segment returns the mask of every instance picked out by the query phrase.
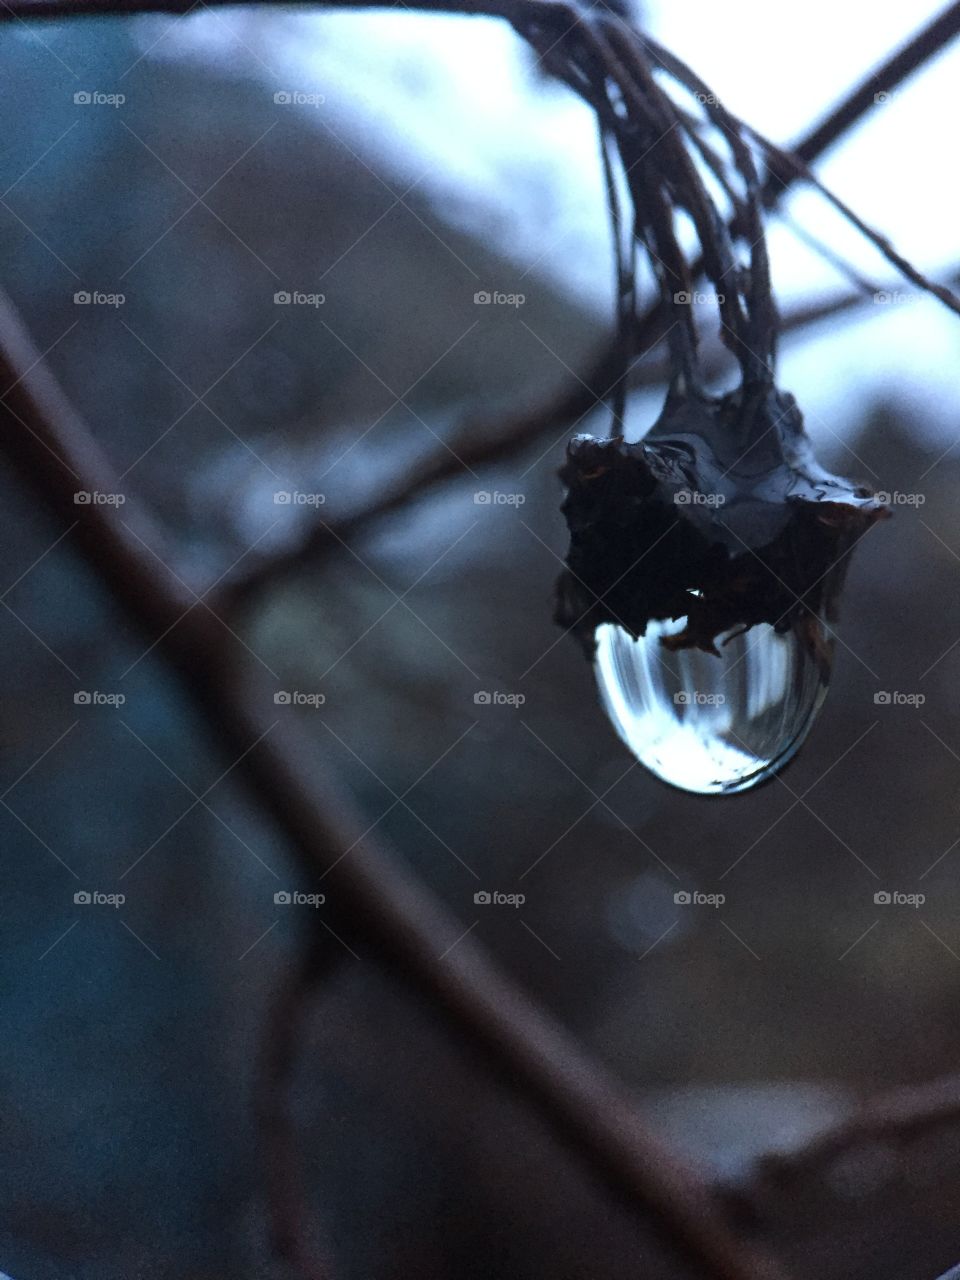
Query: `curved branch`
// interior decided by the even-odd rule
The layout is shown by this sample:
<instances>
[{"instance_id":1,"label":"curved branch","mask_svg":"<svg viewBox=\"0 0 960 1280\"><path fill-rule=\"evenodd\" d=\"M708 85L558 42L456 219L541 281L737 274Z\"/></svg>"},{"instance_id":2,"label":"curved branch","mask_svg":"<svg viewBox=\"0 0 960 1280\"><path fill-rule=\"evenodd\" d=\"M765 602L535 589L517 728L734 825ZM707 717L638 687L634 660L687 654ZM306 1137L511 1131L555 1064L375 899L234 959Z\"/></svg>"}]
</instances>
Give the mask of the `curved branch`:
<instances>
[{"instance_id":1,"label":"curved branch","mask_svg":"<svg viewBox=\"0 0 960 1280\"><path fill-rule=\"evenodd\" d=\"M330 900L377 956L423 993L507 1078L615 1196L636 1212L643 1212L658 1234L710 1280L775 1280L783 1275L778 1265L732 1231L713 1193L642 1128L628 1093L583 1051L568 1033L513 985L464 931L464 927L360 819L327 774L313 744L290 727L277 728L272 692L256 675L239 676L244 650L232 631L176 576L150 518L131 494L122 507L74 503L76 490L120 492L119 478L37 353L8 302L0 299L0 423L0 446L55 515L74 525L79 546L126 614L171 662L230 758L242 770L252 795L286 837L305 877L326 881Z\"/></svg>"},{"instance_id":2,"label":"curved branch","mask_svg":"<svg viewBox=\"0 0 960 1280\"><path fill-rule=\"evenodd\" d=\"M765 1157L759 1167L760 1180L784 1184L824 1169L837 1159L858 1146L880 1142L904 1145L933 1129L960 1125L960 1076L950 1076L923 1085L896 1089L867 1100L849 1117L818 1135L806 1145L788 1154Z\"/></svg>"}]
</instances>

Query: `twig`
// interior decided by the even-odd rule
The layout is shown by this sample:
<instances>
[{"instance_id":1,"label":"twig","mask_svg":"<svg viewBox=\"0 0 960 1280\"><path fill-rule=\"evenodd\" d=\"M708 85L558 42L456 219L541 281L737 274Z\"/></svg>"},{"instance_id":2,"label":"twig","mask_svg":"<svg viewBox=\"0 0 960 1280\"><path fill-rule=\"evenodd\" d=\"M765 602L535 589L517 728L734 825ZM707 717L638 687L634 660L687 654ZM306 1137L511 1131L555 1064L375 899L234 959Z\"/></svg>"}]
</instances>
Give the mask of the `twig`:
<instances>
[{"instance_id":1,"label":"twig","mask_svg":"<svg viewBox=\"0 0 960 1280\"><path fill-rule=\"evenodd\" d=\"M628 1094L554 1021L511 984L457 921L374 834L367 832L326 776L312 743L301 740L291 726L276 727L272 691L255 675L238 676L242 652L229 629L176 578L149 519L131 494L123 506L73 503L76 490L120 492L119 479L29 340L10 304L0 306L4 357L0 367L0 445L55 514L76 524L76 537L87 558L129 616L172 663L232 761L239 761L253 795L285 834L304 874L314 881L328 876L329 898L380 959L426 995L503 1073L617 1197L636 1211L643 1211L658 1233L711 1280L773 1280L783 1274L778 1265L732 1233L711 1191L642 1129Z\"/></svg>"},{"instance_id":2,"label":"twig","mask_svg":"<svg viewBox=\"0 0 960 1280\"><path fill-rule=\"evenodd\" d=\"M871 72L832 109L819 124L810 129L787 150L809 166L820 157L876 105L876 95L880 92L889 93L944 49L960 32L960 3L953 3L906 42L899 50ZM782 183L789 184L781 175L771 174L764 191L768 203L778 202L782 191Z\"/></svg>"},{"instance_id":3,"label":"twig","mask_svg":"<svg viewBox=\"0 0 960 1280\"><path fill-rule=\"evenodd\" d=\"M245 567L218 594L218 610L227 615L255 599L268 586L279 585L293 575L317 563L323 554L365 532L368 527L415 502L437 487L485 467L504 464L545 439L565 436L603 403L603 394L578 386L550 406L497 425L484 422L466 423L454 439L453 450L442 448L429 460L403 473L365 503L342 517L314 525L298 544L254 559L251 567ZM797 334L820 323L861 307L872 299L876 287L862 281L857 289L802 303L784 315L780 327L781 337ZM637 365L629 374L627 384L631 390L664 386L670 377L666 364ZM611 352L588 377L590 387L602 387L609 374L620 365L618 352ZM954 287L960 287L960 273L955 270L945 276Z\"/></svg>"},{"instance_id":4,"label":"twig","mask_svg":"<svg viewBox=\"0 0 960 1280\"><path fill-rule=\"evenodd\" d=\"M790 175L793 180L805 182L812 186L910 282L935 297L956 314L960 315L960 300L948 289L930 280L896 250L889 238L869 225L845 202L817 177L807 162L798 153L780 147L754 128L732 121L718 104L711 108L711 115L724 133L734 139L744 131L766 155L768 167L782 184L785 175ZM702 98L709 96L708 87L674 55L649 37L645 42L658 60L677 79ZM684 115L684 124L689 134L691 127ZM755 228L749 231L748 239L756 233Z\"/></svg>"},{"instance_id":5,"label":"twig","mask_svg":"<svg viewBox=\"0 0 960 1280\"><path fill-rule=\"evenodd\" d=\"M956 314L960 315L960 299L948 288L933 281L923 274L898 252L888 237L869 225L828 187L820 181L810 168L795 153L791 154L778 147L756 131L748 127L748 133L779 167L793 166L796 177L812 186L853 226L872 244L901 275L919 288L935 297Z\"/></svg>"},{"instance_id":6,"label":"twig","mask_svg":"<svg viewBox=\"0 0 960 1280\"><path fill-rule=\"evenodd\" d=\"M956 1L927 25L844 97L819 124L802 136L790 147L782 149L785 157L795 157L782 172L772 167L762 192L763 202L768 209L774 208L789 191L798 176L797 160L803 166L810 167L876 104L875 97L878 92L891 92L915 71L942 51L960 32L960 0ZM667 309L657 302L639 320L638 341L645 346L652 346L666 326ZM658 46L647 41L652 51Z\"/></svg>"},{"instance_id":7,"label":"twig","mask_svg":"<svg viewBox=\"0 0 960 1280\"><path fill-rule=\"evenodd\" d=\"M758 1167L760 1181L783 1184L824 1169L847 1152L863 1145L879 1142L905 1144L933 1129L960 1124L960 1076L950 1076L927 1084L894 1090L867 1100L851 1116L817 1136L803 1147L787 1154L767 1156Z\"/></svg>"},{"instance_id":8,"label":"twig","mask_svg":"<svg viewBox=\"0 0 960 1280\"><path fill-rule=\"evenodd\" d=\"M329 1280L333 1273L331 1261L314 1256L307 1245L308 1201L300 1168L296 1130L289 1114L289 1092L296 1064L297 1043L305 1021L310 996L316 986L339 961L333 938L314 937L299 960L282 980L268 1013L262 1038L255 1104L266 1169L266 1194L273 1251L297 1270L303 1280Z\"/></svg>"},{"instance_id":9,"label":"twig","mask_svg":"<svg viewBox=\"0 0 960 1280\"><path fill-rule=\"evenodd\" d=\"M591 372L546 405L513 418L480 421L468 420L454 439L452 448L443 447L430 459L382 487L371 503L342 519L313 526L305 539L297 546L273 556L265 555L223 589L223 608L229 612L256 596L264 586L277 582L310 564L329 545L348 540L372 521L390 515L439 484L461 477L481 467L510 460L548 433L558 440L596 409L611 395L624 376L622 352L618 342L598 360ZM663 372L659 368L650 383L662 382Z\"/></svg>"}]
</instances>

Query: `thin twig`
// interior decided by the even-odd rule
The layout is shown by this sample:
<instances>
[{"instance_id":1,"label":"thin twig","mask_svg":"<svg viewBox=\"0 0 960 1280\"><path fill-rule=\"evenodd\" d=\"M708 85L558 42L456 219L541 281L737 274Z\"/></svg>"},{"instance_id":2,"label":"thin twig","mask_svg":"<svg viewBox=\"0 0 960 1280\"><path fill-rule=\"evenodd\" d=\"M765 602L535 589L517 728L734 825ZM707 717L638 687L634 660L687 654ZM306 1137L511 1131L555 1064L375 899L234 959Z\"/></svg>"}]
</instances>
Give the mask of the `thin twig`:
<instances>
[{"instance_id":1,"label":"thin twig","mask_svg":"<svg viewBox=\"0 0 960 1280\"><path fill-rule=\"evenodd\" d=\"M328 976L340 957L330 936L312 938L301 957L283 977L269 1009L261 1041L260 1064L256 1086L255 1106L266 1171L266 1196L272 1246L277 1256L290 1264L304 1280L329 1280L335 1271L330 1259L317 1257L307 1244L309 1205L298 1153L297 1130L290 1116L290 1094L297 1052L312 992L321 980Z\"/></svg>"},{"instance_id":2,"label":"thin twig","mask_svg":"<svg viewBox=\"0 0 960 1280\"><path fill-rule=\"evenodd\" d=\"M601 406L604 395L577 384L572 391L544 408L504 422L468 421L453 437L453 449L440 447L432 458L400 474L363 504L341 517L313 525L300 542L267 555L246 557L242 570L220 591L218 609L227 616L255 599L269 586L280 586L286 580L318 563L325 553L365 533L369 527L417 501L440 486L486 467L502 465L546 440L552 443L565 436ZM879 287L860 281L857 289L803 302L782 316L781 337L799 334L825 321L865 307ZM665 363L635 366L625 383L630 390L664 387L671 373ZM589 386L603 388L606 378L619 366L619 353L611 352L589 375ZM960 274L955 270L944 275L954 287L960 287ZM719 372L719 362L715 366L708 357L707 372Z\"/></svg>"},{"instance_id":3,"label":"thin twig","mask_svg":"<svg viewBox=\"0 0 960 1280\"><path fill-rule=\"evenodd\" d=\"M622 351L618 342L596 362L591 372L545 405L512 418L467 420L449 447L440 448L429 461L418 463L412 470L381 486L372 503L339 520L315 524L301 544L277 554L262 556L223 590L223 609L229 613L255 597L267 584L276 583L312 563L325 548L348 540L374 520L391 515L436 486L464 476L481 467L501 463L518 456L546 434L558 442L608 399L624 379ZM664 372L659 368L651 384L662 382Z\"/></svg>"},{"instance_id":4,"label":"thin twig","mask_svg":"<svg viewBox=\"0 0 960 1280\"><path fill-rule=\"evenodd\" d=\"M801 1148L786 1154L765 1157L759 1168L759 1180L782 1183L823 1171L839 1158L859 1147L880 1142L896 1145L904 1145L932 1130L960 1125L960 1076L953 1075L919 1086L901 1088L870 1098L839 1124L827 1129Z\"/></svg>"},{"instance_id":5,"label":"thin twig","mask_svg":"<svg viewBox=\"0 0 960 1280\"><path fill-rule=\"evenodd\" d=\"M825 154L837 141L875 107L878 93L889 94L917 70L938 55L960 32L960 2L955 2L930 21L897 51L871 72L832 109L820 123L810 129L787 150L809 166ZM771 175L766 185L765 196L767 203L779 202L785 180L781 175Z\"/></svg>"},{"instance_id":6,"label":"thin twig","mask_svg":"<svg viewBox=\"0 0 960 1280\"><path fill-rule=\"evenodd\" d=\"M910 39L904 46L868 75L833 108L819 124L800 137L792 146L782 149L784 157L794 157L809 168L866 114L875 107L877 92L890 93L917 70L936 56L960 33L960 0L956 1ZM775 208L792 187L798 177L798 165L792 160L782 172L772 167L762 193L763 202L768 209ZM641 317L638 328L638 341L645 346L652 346L666 327L668 311L658 301ZM652 52L660 47L647 40Z\"/></svg>"}]
</instances>

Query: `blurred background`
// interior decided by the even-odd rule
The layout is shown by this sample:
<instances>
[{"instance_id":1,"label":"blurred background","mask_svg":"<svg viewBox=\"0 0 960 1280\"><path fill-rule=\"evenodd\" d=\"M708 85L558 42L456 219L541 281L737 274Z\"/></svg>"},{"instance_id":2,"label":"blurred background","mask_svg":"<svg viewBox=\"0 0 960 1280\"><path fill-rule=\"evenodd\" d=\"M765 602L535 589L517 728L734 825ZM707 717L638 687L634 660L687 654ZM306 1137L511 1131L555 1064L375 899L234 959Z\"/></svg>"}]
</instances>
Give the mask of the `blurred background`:
<instances>
[{"instance_id":1,"label":"blurred background","mask_svg":"<svg viewBox=\"0 0 960 1280\"><path fill-rule=\"evenodd\" d=\"M741 797L715 801L672 792L634 765L601 712L588 663L551 625L551 591L566 548L556 473L568 431L547 432L510 463L461 473L402 512L361 527L243 605L229 620L304 732L368 817L501 965L631 1087L650 1126L730 1188L751 1180L758 1157L803 1143L871 1092L950 1074L960 1055L960 593L959 321L905 285L810 192L799 192L772 222L771 247L782 310L849 289L847 276L806 241L817 236L878 290L860 306L787 339L780 370L828 467L893 494L895 517L864 540L848 577L832 692L805 749L781 780ZM197 590L224 586L298 545L318 520L344 520L412 470L473 445L468 425L536 406L587 370L610 337L612 262L593 118L500 22L475 18L202 10L191 15L4 27L0 211L3 281L50 365L122 474L124 490L153 507ZM4 1143L0 1180L0 1265L20 1280L204 1280L285 1275L269 1258L251 1102L254 1059L268 1004L317 908L274 900L299 888L288 849L248 800L166 666L111 602L70 541L12 475L0 473L3 722L0 734ZM680 1276L678 1265L603 1192L418 1000L358 949L315 997L299 1064L296 1115L317 1233L345 1278ZM754 127L788 144L938 6L647 5L644 21ZM764 1200L763 1231L816 1275L928 1280L960 1257L960 1135L939 1132L904 1151L874 1144ZM960 267L952 138L960 47L887 95L817 171L921 268L944 280ZM636 436L655 419L660 391L644 390L630 404ZM680 890L724 894L721 908L675 903ZM921 907L875 902L882 892L924 896ZM475 901L491 891L525 896L521 907ZM76 894L124 895L123 905L75 901Z\"/></svg>"}]
</instances>

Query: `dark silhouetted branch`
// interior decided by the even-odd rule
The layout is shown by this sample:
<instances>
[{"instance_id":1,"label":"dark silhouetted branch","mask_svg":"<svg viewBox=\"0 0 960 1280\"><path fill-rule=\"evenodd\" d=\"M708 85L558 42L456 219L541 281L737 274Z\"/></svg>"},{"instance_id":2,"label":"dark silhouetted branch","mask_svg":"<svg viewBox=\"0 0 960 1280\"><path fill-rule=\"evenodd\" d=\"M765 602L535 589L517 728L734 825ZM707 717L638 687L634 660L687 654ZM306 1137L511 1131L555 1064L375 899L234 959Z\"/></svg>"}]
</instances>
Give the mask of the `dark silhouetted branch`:
<instances>
[{"instance_id":1,"label":"dark silhouetted branch","mask_svg":"<svg viewBox=\"0 0 960 1280\"><path fill-rule=\"evenodd\" d=\"M323 880L334 909L377 958L421 993L482 1051L620 1201L642 1214L657 1233L710 1280L777 1280L781 1268L733 1232L710 1190L643 1129L627 1091L591 1060L568 1033L513 985L455 918L358 817L327 775L314 744L288 725L277 727L272 692L256 674L241 670L246 650L227 626L175 575L169 550L132 494L122 506L74 503L76 491L121 492L119 478L36 351L10 304L0 303L0 418L3 428L0 446L56 517L77 525L72 536L127 615L177 670L230 760L237 763L255 798L285 835L306 879Z\"/></svg>"},{"instance_id":2,"label":"dark silhouetted branch","mask_svg":"<svg viewBox=\"0 0 960 1280\"><path fill-rule=\"evenodd\" d=\"M785 1185L798 1178L824 1171L835 1161L858 1148L867 1148L878 1142L900 1147L936 1129L960 1128L960 1076L950 1076L925 1084L897 1089L868 1099L841 1123L825 1130L807 1144L788 1154L765 1157L758 1169L758 1181Z\"/></svg>"}]
</instances>

